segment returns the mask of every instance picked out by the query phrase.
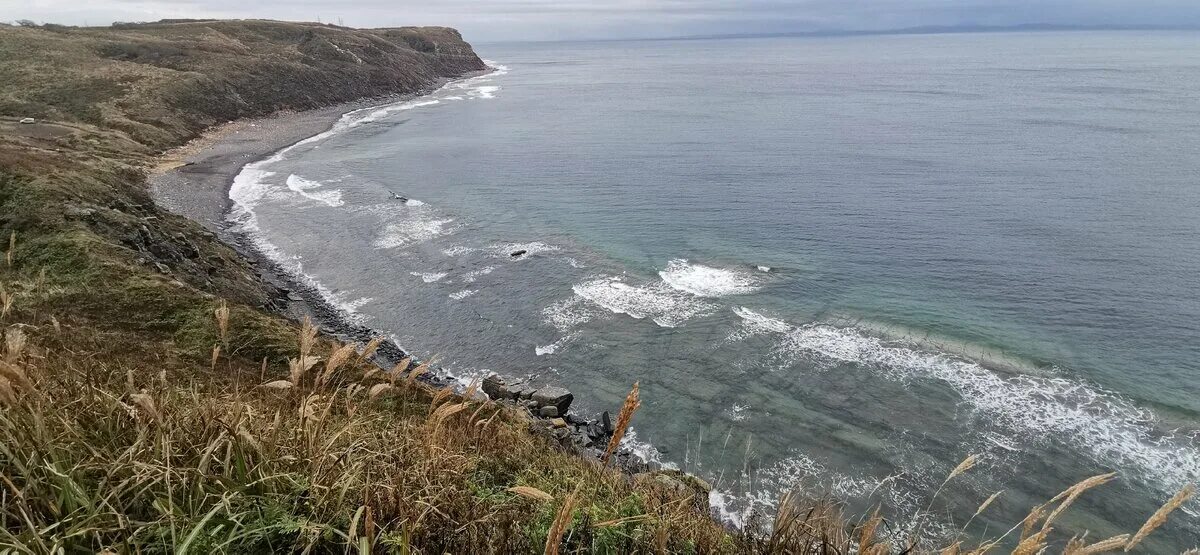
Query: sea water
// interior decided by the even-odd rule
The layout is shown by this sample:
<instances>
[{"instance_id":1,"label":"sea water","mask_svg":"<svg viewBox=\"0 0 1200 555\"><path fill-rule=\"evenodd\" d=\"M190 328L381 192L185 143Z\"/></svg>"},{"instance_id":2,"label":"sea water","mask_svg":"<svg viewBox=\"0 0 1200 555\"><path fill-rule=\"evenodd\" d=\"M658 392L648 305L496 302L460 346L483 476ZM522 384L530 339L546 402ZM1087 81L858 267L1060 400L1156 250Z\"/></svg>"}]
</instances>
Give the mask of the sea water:
<instances>
[{"instance_id":1,"label":"sea water","mask_svg":"<svg viewBox=\"0 0 1200 555\"><path fill-rule=\"evenodd\" d=\"M1074 32L481 45L495 71L449 84L430 96L348 114L329 131L246 168L234 183L231 224L341 310L463 378L493 371L571 387L582 414L616 409L635 380L644 401L626 445L649 460L697 473L714 483L713 510L737 525L793 487L844 499L852 513L881 504L898 538L912 527L952 537L990 494L1005 492L969 525L967 536L998 536L1034 506L1085 477L1115 470L1118 480L1085 494L1056 527L1100 537L1133 530L1176 490L1200 478L1200 289L1200 35L1163 32ZM1156 551L1196 545L1198 506L1193 502L1147 545ZM931 497L958 462L974 453L981 462Z\"/></svg>"}]
</instances>

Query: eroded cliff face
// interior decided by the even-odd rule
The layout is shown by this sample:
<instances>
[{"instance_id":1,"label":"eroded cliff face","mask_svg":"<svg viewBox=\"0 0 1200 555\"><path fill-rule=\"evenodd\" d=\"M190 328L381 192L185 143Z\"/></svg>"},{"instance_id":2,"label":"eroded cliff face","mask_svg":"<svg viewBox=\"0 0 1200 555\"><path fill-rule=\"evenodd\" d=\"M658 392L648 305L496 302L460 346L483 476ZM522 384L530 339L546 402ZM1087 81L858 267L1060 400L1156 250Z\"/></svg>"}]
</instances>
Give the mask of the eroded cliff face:
<instances>
[{"instance_id":1,"label":"eroded cliff face","mask_svg":"<svg viewBox=\"0 0 1200 555\"><path fill-rule=\"evenodd\" d=\"M319 24L264 21L198 21L128 25L111 28L0 28L0 75L5 83L0 91L0 116L27 117L88 124L119 132L155 151L181 143L209 126L238 118L260 116L281 110L300 110L367 97L420 91L443 79L486 68L456 30L443 27L411 27L361 30Z\"/></svg>"}]
</instances>

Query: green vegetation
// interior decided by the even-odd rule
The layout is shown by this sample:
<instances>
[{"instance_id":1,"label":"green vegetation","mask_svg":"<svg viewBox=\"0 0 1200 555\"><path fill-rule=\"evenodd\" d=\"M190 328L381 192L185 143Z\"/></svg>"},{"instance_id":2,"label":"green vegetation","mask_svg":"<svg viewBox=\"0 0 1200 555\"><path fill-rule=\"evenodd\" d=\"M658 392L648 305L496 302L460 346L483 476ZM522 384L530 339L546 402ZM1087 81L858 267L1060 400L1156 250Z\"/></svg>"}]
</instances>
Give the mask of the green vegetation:
<instances>
[{"instance_id":1,"label":"green vegetation","mask_svg":"<svg viewBox=\"0 0 1200 555\"><path fill-rule=\"evenodd\" d=\"M143 171L158 153L226 120L428 87L438 79L482 67L455 31L441 28L360 30L294 23L190 21L103 29L0 27L0 320L0 553L180 552L611 553L885 553L911 551L920 534L885 542L881 515L846 520L835 503L796 495L783 499L769 531L729 532L709 517L703 483L667 473L632 476L564 451L524 411L429 386L417 381L424 367L377 368L369 356L378 343L346 347L271 313L272 296L249 262L196 224L160 210L148 194ZM1037 509L1002 540L1022 554L1040 552L1057 518L1079 495L1111 478L1103 475L1083 482ZM1186 489L1135 534L1094 543L1074 540L1063 548L1074 554L1135 545L1191 493ZM639 403L632 393L617 421L623 432ZM19 125L22 116L51 121ZM970 470L970 458L950 478Z\"/></svg>"}]
</instances>

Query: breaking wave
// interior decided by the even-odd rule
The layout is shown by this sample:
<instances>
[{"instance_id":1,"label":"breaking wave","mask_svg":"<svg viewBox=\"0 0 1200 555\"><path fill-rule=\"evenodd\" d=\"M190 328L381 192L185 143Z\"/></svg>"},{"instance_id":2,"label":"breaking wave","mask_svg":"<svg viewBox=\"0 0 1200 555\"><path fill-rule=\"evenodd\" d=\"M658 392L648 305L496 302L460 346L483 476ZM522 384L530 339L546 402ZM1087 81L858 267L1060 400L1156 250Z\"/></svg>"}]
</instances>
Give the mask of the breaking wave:
<instances>
[{"instance_id":1,"label":"breaking wave","mask_svg":"<svg viewBox=\"0 0 1200 555\"><path fill-rule=\"evenodd\" d=\"M709 314L717 309L716 305L689 295L684 294L662 283L642 286L634 286L624 282L622 277L602 277L577 284L572 287L575 294L613 313L624 314L636 319L649 318L661 327L675 327L692 318Z\"/></svg>"},{"instance_id":2,"label":"breaking wave","mask_svg":"<svg viewBox=\"0 0 1200 555\"><path fill-rule=\"evenodd\" d=\"M579 332L573 332L548 345L535 347L535 355L540 356L552 354L561 349L574 340L579 334Z\"/></svg>"},{"instance_id":3,"label":"breaking wave","mask_svg":"<svg viewBox=\"0 0 1200 555\"><path fill-rule=\"evenodd\" d=\"M658 272L662 280L673 288L702 297L716 297L752 293L759 288L753 276L735 270L715 268L697 264L690 264L684 259L670 260L665 270Z\"/></svg>"},{"instance_id":4,"label":"breaking wave","mask_svg":"<svg viewBox=\"0 0 1200 555\"><path fill-rule=\"evenodd\" d=\"M323 186L322 183L304 178L292 173L286 180L287 187L291 190L298 193L306 198L317 201L332 207L342 206L344 202L342 199L342 192L336 189L328 190L316 190Z\"/></svg>"},{"instance_id":5,"label":"breaking wave","mask_svg":"<svg viewBox=\"0 0 1200 555\"><path fill-rule=\"evenodd\" d=\"M1119 468L1136 469L1134 476L1166 490L1175 490L1200 478L1200 451L1189 437L1183 437L1162 428L1153 414L1119 395L1079 381L1057 376L1037 376L1022 374L1003 376L975 362L939 353L928 352L909 346L870 336L854 328L841 328L823 324L810 324L795 328L784 335L773 355L786 362L793 362L802 357L814 357L819 361L855 364L897 381L935 380L951 387L968 406L987 415L992 423L1015 432L1008 442L1057 442L1071 444L1095 460Z\"/></svg>"}]
</instances>

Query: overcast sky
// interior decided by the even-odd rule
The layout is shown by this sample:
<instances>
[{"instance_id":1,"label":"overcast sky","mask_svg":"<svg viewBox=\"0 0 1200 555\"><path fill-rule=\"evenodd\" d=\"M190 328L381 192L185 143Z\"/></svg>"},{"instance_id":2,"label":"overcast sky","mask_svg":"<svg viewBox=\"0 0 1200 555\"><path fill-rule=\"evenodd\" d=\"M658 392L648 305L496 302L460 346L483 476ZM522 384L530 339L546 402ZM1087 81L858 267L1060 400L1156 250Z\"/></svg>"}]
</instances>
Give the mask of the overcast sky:
<instances>
[{"instance_id":1,"label":"overcast sky","mask_svg":"<svg viewBox=\"0 0 1200 555\"><path fill-rule=\"evenodd\" d=\"M207 0L0 0L0 21L20 19L69 24L106 25L114 21L146 21L167 18L264 18L330 22L359 27L411 25L447 25L459 28L470 41L538 40L683 36L687 35L791 32L822 30L877 30L929 25L1009 25L1027 23L1048 23L1082 25L1135 25L1200 26L1200 0L473 0Z\"/></svg>"}]
</instances>

